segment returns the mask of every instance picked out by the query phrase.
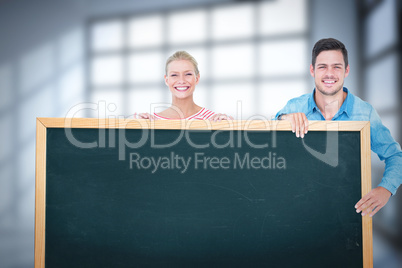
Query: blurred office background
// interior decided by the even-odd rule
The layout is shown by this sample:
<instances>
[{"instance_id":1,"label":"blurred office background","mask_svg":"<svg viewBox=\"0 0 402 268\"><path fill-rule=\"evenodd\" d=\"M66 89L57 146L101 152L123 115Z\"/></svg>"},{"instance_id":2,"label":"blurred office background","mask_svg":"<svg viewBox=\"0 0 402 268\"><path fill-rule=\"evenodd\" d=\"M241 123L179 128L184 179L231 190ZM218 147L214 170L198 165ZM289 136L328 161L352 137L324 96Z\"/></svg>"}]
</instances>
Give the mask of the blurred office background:
<instances>
[{"instance_id":1,"label":"blurred office background","mask_svg":"<svg viewBox=\"0 0 402 268\"><path fill-rule=\"evenodd\" d=\"M334 37L344 42L349 50L351 71L344 85L375 107L399 144L402 139L401 47L402 41L401 0L274 0L268 1L200 0L0 0L0 267L34 267L35 135L36 117L91 117L128 116L136 112L149 112L151 103L170 101L170 94L164 83L164 62L175 50L187 50L198 60L202 79L196 90L195 100L199 105L243 119L263 117L270 118L291 98L311 91L314 85L309 70L311 48L319 38ZM402 267L402 194L400 190L374 218L374 267ZM379 183L385 166L373 153L372 158L372 178L374 187ZM82 103L95 103L99 110L83 109Z\"/></svg>"}]
</instances>

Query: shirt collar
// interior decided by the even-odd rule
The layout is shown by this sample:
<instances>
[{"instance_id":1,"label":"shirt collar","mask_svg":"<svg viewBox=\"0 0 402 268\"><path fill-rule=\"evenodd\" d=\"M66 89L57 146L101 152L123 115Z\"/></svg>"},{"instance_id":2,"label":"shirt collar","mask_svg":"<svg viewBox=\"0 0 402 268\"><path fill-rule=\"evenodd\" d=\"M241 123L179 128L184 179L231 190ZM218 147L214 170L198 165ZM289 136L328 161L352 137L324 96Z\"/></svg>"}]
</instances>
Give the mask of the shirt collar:
<instances>
[{"instance_id":1,"label":"shirt collar","mask_svg":"<svg viewBox=\"0 0 402 268\"><path fill-rule=\"evenodd\" d=\"M335 119L343 113L345 113L349 118L352 111L353 104L353 100L351 95L346 87L343 87L343 91L347 93L347 95L344 101L339 110L336 114L333 119ZM313 113L317 111L321 113L314 99L314 96L316 89L315 87L309 98L308 105L308 110L312 112Z\"/></svg>"}]
</instances>

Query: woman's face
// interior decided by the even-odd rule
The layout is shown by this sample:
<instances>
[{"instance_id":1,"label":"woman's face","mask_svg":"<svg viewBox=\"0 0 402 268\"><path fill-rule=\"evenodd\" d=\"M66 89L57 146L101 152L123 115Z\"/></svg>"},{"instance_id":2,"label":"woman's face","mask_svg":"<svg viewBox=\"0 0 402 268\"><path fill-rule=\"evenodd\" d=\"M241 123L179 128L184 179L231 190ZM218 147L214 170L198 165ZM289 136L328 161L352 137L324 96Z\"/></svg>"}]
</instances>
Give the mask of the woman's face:
<instances>
[{"instance_id":1,"label":"woman's face","mask_svg":"<svg viewBox=\"0 0 402 268\"><path fill-rule=\"evenodd\" d=\"M193 64L187 60L176 60L169 63L167 70L167 75L165 75L165 83L169 88L173 96L182 99L186 98L193 95L195 88L199 81L199 75L200 74L196 75Z\"/></svg>"}]
</instances>

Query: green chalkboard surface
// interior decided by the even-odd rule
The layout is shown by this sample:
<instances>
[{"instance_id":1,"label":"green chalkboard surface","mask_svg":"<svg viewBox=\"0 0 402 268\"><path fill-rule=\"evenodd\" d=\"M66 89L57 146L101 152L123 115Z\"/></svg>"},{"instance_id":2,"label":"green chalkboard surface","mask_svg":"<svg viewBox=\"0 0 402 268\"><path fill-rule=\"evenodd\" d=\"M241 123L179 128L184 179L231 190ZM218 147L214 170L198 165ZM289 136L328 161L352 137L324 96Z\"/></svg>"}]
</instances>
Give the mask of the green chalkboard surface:
<instances>
[{"instance_id":1,"label":"green chalkboard surface","mask_svg":"<svg viewBox=\"0 0 402 268\"><path fill-rule=\"evenodd\" d=\"M189 130L180 138L181 130L159 130L125 129L124 136L126 140L122 146L118 130L105 129L102 133L103 143L99 143L100 129L71 128L73 138L86 145L98 140L97 146L83 148L70 141L63 128L46 128L46 194L45 267L321 267L363 267L362 232L362 217L355 212L354 205L361 197L361 170L360 133L356 131L337 131L338 149L332 157L339 159L328 164L305 148L324 154L327 149L327 131L310 131L302 141L289 131L243 131Z\"/></svg>"}]
</instances>

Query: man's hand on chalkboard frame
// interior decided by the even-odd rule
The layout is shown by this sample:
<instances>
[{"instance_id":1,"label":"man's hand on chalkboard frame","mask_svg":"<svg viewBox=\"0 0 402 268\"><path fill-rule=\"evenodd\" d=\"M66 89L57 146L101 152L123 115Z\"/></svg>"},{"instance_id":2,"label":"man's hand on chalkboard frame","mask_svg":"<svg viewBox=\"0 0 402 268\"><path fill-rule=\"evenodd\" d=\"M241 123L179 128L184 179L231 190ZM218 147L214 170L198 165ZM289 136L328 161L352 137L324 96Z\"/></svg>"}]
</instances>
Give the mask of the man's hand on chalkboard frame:
<instances>
[{"instance_id":1,"label":"man's hand on chalkboard frame","mask_svg":"<svg viewBox=\"0 0 402 268\"><path fill-rule=\"evenodd\" d=\"M391 192L390 192L386 189L380 186L372 190L367 194L355 205L356 211L358 213L362 212L361 213L362 216L368 215L371 217L375 215L381 208L385 206L389 199L391 195Z\"/></svg>"},{"instance_id":2,"label":"man's hand on chalkboard frame","mask_svg":"<svg viewBox=\"0 0 402 268\"><path fill-rule=\"evenodd\" d=\"M308 120L305 114L303 113L292 113L288 114L283 114L279 116L279 119L288 121L291 123L292 131L292 132L296 134L296 137L299 137L304 138L304 135L307 134L308 130Z\"/></svg>"}]
</instances>

